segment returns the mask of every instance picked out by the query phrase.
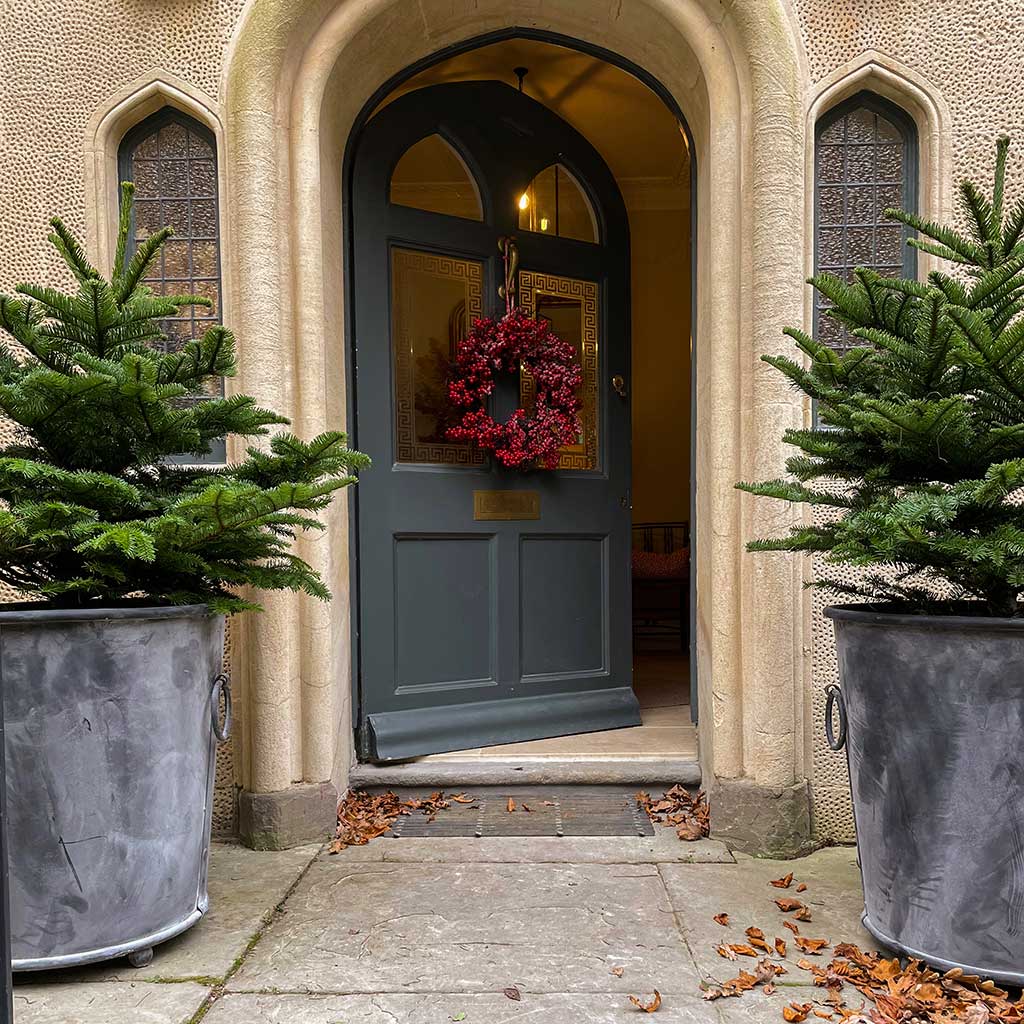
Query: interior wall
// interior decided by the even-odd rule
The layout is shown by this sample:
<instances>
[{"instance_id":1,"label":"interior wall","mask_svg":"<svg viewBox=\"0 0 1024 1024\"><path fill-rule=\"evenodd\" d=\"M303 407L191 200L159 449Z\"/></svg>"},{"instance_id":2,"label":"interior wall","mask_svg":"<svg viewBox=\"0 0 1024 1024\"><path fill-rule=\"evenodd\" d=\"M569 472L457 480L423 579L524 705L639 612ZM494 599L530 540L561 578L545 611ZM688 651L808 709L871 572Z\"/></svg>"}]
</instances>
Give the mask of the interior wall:
<instances>
[{"instance_id":1,"label":"interior wall","mask_svg":"<svg viewBox=\"0 0 1024 1024\"><path fill-rule=\"evenodd\" d=\"M691 362L690 215L688 196L681 188L683 202L673 209L630 208L632 300L632 495L634 523L680 521L689 519L690 483L690 366Z\"/></svg>"}]
</instances>

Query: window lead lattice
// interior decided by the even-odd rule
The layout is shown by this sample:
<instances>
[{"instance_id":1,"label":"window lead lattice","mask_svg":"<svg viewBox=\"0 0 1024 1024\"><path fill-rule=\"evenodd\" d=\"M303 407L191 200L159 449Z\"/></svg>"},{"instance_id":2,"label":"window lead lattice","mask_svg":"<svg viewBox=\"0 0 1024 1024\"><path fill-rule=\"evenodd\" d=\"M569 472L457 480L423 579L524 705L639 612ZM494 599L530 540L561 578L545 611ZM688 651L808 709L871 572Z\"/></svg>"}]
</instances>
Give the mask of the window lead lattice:
<instances>
[{"instance_id":1,"label":"window lead lattice","mask_svg":"<svg viewBox=\"0 0 1024 1024\"><path fill-rule=\"evenodd\" d=\"M913 208L916 154L913 128L897 110L888 111L876 98L860 96L836 109L819 122L815 148L815 210L814 225L815 273L827 271L849 282L856 267L868 267L888 276L915 274L913 251L906 246L907 228L884 217L885 208ZM859 344L845 327L824 314L831 304L826 297L816 292L814 303L815 337L841 353Z\"/></svg>"},{"instance_id":2,"label":"window lead lattice","mask_svg":"<svg viewBox=\"0 0 1024 1024\"><path fill-rule=\"evenodd\" d=\"M126 136L120 149L120 176L135 185L134 214L128 248L133 251L147 236L168 225L174 232L144 280L157 295L194 294L210 299L211 307L183 307L178 316L161 320L160 327L167 339L158 343L164 351L177 351L189 340L202 336L209 328L221 322L222 291L220 221L216 144L211 132L199 123L176 111L166 109L145 120ZM183 397L182 402L197 402L223 395L223 381L218 381L209 393ZM222 462L226 456L223 440L208 453L203 461ZM195 461L194 455L180 460Z\"/></svg>"}]
</instances>

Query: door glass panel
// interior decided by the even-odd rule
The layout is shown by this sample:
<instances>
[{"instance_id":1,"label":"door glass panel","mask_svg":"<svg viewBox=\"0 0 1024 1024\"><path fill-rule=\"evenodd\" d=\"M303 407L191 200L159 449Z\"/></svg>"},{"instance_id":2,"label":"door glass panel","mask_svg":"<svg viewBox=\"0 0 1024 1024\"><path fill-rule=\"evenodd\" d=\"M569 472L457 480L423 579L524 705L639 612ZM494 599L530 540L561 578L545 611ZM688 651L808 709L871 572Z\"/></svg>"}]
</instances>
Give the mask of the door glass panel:
<instances>
[{"instance_id":1,"label":"door glass panel","mask_svg":"<svg viewBox=\"0 0 1024 1024\"><path fill-rule=\"evenodd\" d=\"M597 222L591 204L579 183L565 167L556 163L542 170L518 198L519 229L590 242L598 242Z\"/></svg>"},{"instance_id":2,"label":"door glass panel","mask_svg":"<svg viewBox=\"0 0 1024 1024\"><path fill-rule=\"evenodd\" d=\"M520 273L520 304L531 314L548 321L556 334L574 347L581 365L583 378L579 393L582 403L580 414L582 430L577 442L563 448L558 465L560 469L593 470L599 467L598 439L599 435L598 342L598 285L594 282L525 270ZM528 413L533 410L535 390L533 378L525 371L521 377L521 403Z\"/></svg>"},{"instance_id":3,"label":"door glass panel","mask_svg":"<svg viewBox=\"0 0 1024 1024\"><path fill-rule=\"evenodd\" d=\"M446 430L456 422L457 412L448 401L447 386L456 349L473 319L481 315L483 263L446 255L396 247L392 249L391 293L395 391L396 457L398 462L480 465L484 460L483 454L466 442L447 441Z\"/></svg>"},{"instance_id":4,"label":"door glass panel","mask_svg":"<svg viewBox=\"0 0 1024 1024\"><path fill-rule=\"evenodd\" d=\"M461 157L451 145L438 134L433 134L412 145L401 157L392 174L390 185L390 203L479 221L484 219L479 190L472 175Z\"/></svg>"}]
</instances>

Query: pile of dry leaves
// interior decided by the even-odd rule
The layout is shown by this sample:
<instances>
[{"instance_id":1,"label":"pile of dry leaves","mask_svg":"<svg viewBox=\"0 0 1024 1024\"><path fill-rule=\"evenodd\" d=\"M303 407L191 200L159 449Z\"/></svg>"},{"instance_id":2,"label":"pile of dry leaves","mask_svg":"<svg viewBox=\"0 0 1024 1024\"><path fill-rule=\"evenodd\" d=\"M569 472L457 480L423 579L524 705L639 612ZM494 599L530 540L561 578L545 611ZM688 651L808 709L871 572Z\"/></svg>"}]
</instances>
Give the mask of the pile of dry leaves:
<instances>
[{"instance_id":1,"label":"pile of dry leaves","mask_svg":"<svg viewBox=\"0 0 1024 1024\"><path fill-rule=\"evenodd\" d=\"M831 960L810 961L807 956L822 957L822 951L830 946L829 939L804 937L797 922L811 922L811 911L802 900L787 896L773 900L781 913L793 915L783 920L781 925L791 933L790 943L804 955L794 965L810 974L814 985L824 990L822 998L807 1002L788 1001L781 1008L781 1016L790 1024L800 1024L811 1017L848 1024L1024 1024L1024 997L1015 1001L993 983L955 969L940 975L913 958L904 966L898 958L887 959L877 952L866 952L850 942L835 945ZM769 995L777 991L774 980L777 975L786 974L787 940L776 936L770 944L761 929L752 926L745 929L746 943L720 943L715 950L728 961L750 956L758 965L727 980L701 983L705 1000L736 997L759 986ZM780 889L790 889L794 879L792 873L769 884ZM847 1004L846 985L857 991L856 1007ZM725 928L731 926L729 915L721 912L713 919ZM795 892L805 892L807 885L797 884Z\"/></svg>"},{"instance_id":2,"label":"pile of dry leaves","mask_svg":"<svg viewBox=\"0 0 1024 1024\"><path fill-rule=\"evenodd\" d=\"M455 794L447 799L442 791L435 792L425 799L413 799L402 801L392 790L379 795L350 790L339 805L336 836L329 848L329 853L337 853L350 846L363 845L391 830L393 824L398 817L420 810L432 822L439 811L450 808L452 802L472 804L473 798L463 793Z\"/></svg>"},{"instance_id":3,"label":"pile of dry leaves","mask_svg":"<svg viewBox=\"0 0 1024 1024\"><path fill-rule=\"evenodd\" d=\"M704 793L700 792L691 797L687 790L680 785L675 785L659 798L653 799L648 793L641 791L636 794L636 800L653 822L666 826L675 826L679 839L687 841L694 841L708 836L710 829L710 810Z\"/></svg>"}]
</instances>

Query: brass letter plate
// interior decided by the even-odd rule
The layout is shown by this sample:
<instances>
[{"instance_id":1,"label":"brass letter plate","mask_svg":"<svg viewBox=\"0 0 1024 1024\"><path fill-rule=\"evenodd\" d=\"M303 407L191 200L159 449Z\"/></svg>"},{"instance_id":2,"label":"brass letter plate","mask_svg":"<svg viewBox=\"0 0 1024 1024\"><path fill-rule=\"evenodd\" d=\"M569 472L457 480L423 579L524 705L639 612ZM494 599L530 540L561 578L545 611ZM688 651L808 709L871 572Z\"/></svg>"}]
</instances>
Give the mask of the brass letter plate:
<instances>
[{"instance_id":1,"label":"brass letter plate","mask_svg":"<svg viewBox=\"0 0 1024 1024\"><path fill-rule=\"evenodd\" d=\"M523 520L540 520L540 492L521 490L475 490L473 494L474 506L474 520L504 521Z\"/></svg>"}]
</instances>

